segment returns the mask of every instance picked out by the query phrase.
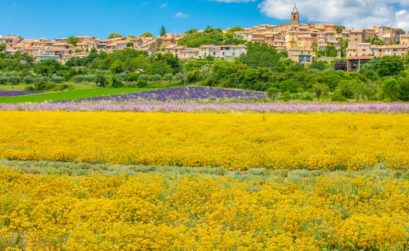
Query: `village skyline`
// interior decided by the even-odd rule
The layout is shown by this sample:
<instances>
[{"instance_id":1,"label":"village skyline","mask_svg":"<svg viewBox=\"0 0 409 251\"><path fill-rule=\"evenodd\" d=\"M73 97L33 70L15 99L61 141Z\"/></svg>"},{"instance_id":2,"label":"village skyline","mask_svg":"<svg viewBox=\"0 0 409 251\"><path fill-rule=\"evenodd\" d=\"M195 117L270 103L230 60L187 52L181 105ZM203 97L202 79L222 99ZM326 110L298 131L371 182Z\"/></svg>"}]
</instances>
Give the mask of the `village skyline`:
<instances>
[{"instance_id":1,"label":"village skyline","mask_svg":"<svg viewBox=\"0 0 409 251\"><path fill-rule=\"evenodd\" d=\"M224 29L235 26L248 27L264 24L280 25L286 23L288 19L287 13L296 5L303 14L301 18L301 23L331 23L345 26L349 28L365 28L375 26L390 26L409 31L409 23L408 4L404 1L393 0L389 1L368 1L364 3L349 1L325 2L303 1L253 0L195 0L191 1L181 0L169 2L164 0L142 1L130 1L126 0L116 1L106 0L98 1L92 0L84 2L78 0L62 1L40 0L42 1L12 0L1 4L3 12L0 27L0 35L19 35L25 38L42 38L53 39L77 35L87 35L105 39L112 32L116 32L126 35L133 35L137 36L148 31L155 35L159 35L161 26L165 25L169 33L179 34L193 28L204 29L208 26L217 27Z\"/></svg>"},{"instance_id":2,"label":"village skyline","mask_svg":"<svg viewBox=\"0 0 409 251\"><path fill-rule=\"evenodd\" d=\"M38 61L48 60L52 59L64 63L73 58L83 58L88 56L91 51L100 52L113 52L119 50L132 49L152 55L163 53L169 53L182 60L205 59L209 57L230 60L237 58L247 53L247 42L254 42L266 44L273 47L279 52L284 52L288 54L288 58L296 62L304 64L311 64L315 59L328 60L347 58L347 70L359 70L362 64L372 59L387 56L394 56L405 57L409 51L409 36L403 29L386 26L375 26L363 29L348 29L344 26L329 23L303 24L301 20L302 15L295 4L288 16L290 22L279 25L260 25L248 28L235 27L225 30L209 27L202 31L194 29L182 34L170 34L166 32L166 28L162 26L160 36L156 37L152 33L146 32L140 36L124 36L119 33L111 33L105 41L92 36L72 36L53 40L45 39L24 39L19 36L6 36L0 37L0 41L3 45L5 51L9 53L22 53L30 55Z\"/></svg>"}]
</instances>

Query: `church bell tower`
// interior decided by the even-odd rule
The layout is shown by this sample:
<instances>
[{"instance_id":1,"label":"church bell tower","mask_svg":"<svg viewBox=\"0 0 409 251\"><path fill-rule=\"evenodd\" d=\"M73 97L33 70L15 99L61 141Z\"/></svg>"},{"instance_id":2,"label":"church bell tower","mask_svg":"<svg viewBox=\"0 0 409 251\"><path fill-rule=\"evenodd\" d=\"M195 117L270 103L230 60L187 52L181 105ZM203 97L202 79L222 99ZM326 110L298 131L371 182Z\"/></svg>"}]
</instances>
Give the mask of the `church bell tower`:
<instances>
[{"instance_id":1,"label":"church bell tower","mask_svg":"<svg viewBox=\"0 0 409 251\"><path fill-rule=\"evenodd\" d=\"M299 25L300 23L300 16L297 6L295 5L293 10L291 14L291 24L294 25Z\"/></svg>"}]
</instances>

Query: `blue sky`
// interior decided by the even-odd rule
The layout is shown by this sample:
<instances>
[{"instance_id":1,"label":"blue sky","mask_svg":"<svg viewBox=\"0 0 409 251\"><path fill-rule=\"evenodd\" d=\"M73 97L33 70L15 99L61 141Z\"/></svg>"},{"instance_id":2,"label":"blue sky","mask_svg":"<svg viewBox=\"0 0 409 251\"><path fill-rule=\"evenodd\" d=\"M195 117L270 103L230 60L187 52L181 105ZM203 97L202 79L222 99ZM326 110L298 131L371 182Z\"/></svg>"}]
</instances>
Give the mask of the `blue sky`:
<instances>
[{"instance_id":1,"label":"blue sky","mask_svg":"<svg viewBox=\"0 0 409 251\"><path fill-rule=\"evenodd\" d=\"M295 3L299 7L303 22L327 22L345 25L350 28L366 27L374 25L387 25L400 27L409 30L409 0L403 0L276 0L0 0L1 19L0 24L0 35L19 34L26 38L39 37L52 38L63 37L71 35L91 35L104 38L111 32L119 32L125 35L139 35L147 30L157 35L162 24L166 26L168 32L179 33L192 28L202 29L209 25L224 28L235 26L251 26L261 24L274 24L288 22L289 15Z\"/></svg>"},{"instance_id":2,"label":"blue sky","mask_svg":"<svg viewBox=\"0 0 409 251\"><path fill-rule=\"evenodd\" d=\"M264 23L276 23L277 21L262 14L259 10L257 2L241 3L223 3L204 0L170 0L166 1L158 0L39 0L0 0L1 10L0 35L19 34L25 37L42 37L53 38L74 35L81 35L88 34L103 38L111 32L119 32L125 35L138 35L146 31L157 34L162 24L166 26L167 32L182 32L192 28L203 28L209 25L223 28L233 26L249 26Z\"/></svg>"}]
</instances>

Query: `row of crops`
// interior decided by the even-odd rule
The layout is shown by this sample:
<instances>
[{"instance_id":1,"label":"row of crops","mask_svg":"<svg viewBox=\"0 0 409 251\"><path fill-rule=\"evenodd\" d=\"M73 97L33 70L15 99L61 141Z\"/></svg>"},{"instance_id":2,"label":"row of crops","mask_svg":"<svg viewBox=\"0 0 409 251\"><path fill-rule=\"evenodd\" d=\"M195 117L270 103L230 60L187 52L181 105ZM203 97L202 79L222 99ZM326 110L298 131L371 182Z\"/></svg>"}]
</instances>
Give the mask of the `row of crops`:
<instances>
[{"instance_id":1,"label":"row of crops","mask_svg":"<svg viewBox=\"0 0 409 251\"><path fill-rule=\"evenodd\" d=\"M275 103L268 101L263 93L198 87L188 87L149 91L69 101L15 104L0 104L0 250L283 250L409 250L409 105L404 103L327 104L323 103Z\"/></svg>"}]
</instances>

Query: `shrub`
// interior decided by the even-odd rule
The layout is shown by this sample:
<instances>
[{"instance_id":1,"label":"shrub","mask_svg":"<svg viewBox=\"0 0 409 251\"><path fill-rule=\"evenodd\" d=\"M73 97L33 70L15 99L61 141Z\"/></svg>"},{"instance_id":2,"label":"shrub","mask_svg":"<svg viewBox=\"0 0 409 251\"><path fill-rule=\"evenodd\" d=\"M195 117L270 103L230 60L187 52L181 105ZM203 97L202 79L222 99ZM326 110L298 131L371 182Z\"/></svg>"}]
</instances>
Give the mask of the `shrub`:
<instances>
[{"instance_id":1,"label":"shrub","mask_svg":"<svg viewBox=\"0 0 409 251\"><path fill-rule=\"evenodd\" d=\"M65 78L60 76L54 75L51 77L51 81L55 83L61 83L65 81Z\"/></svg>"},{"instance_id":2,"label":"shrub","mask_svg":"<svg viewBox=\"0 0 409 251\"><path fill-rule=\"evenodd\" d=\"M341 102L346 101L346 98L338 91L337 91L331 96L331 100L337 102Z\"/></svg>"},{"instance_id":3,"label":"shrub","mask_svg":"<svg viewBox=\"0 0 409 251\"><path fill-rule=\"evenodd\" d=\"M35 80L34 77L30 76L32 75L28 75L23 78L23 82L27 84L30 84L34 83Z\"/></svg>"},{"instance_id":4,"label":"shrub","mask_svg":"<svg viewBox=\"0 0 409 251\"><path fill-rule=\"evenodd\" d=\"M139 88L143 88L147 86L148 84L149 83L145 80L138 80L136 86Z\"/></svg>"},{"instance_id":5,"label":"shrub","mask_svg":"<svg viewBox=\"0 0 409 251\"><path fill-rule=\"evenodd\" d=\"M9 77L8 78L8 83L13 84L11 85L15 85L19 84L21 79L19 78L21 77L15 76L11 76Z\"/></svg>"},{"instance_id":6,"label":"shrub","mask_svg":"<svg viewBox=\"0 0 409 251\"><path fill-rule=\"evenodd\" d=\"M270 87L267 91L267 93L268 97L272 99L273 100L275 100L279 94L280 92L280 90L276 87Z\"/></svg>"},{"instance_id":7,"label":"shrub","mask_svg":"<svg viewBox=\"0 0 409 251\"><path fill-rule=\"evenodd\" d=\"M194 83L198 82L205 79L204 78L204 77L201 71L199 70L194 70L189 72L188 72L186 77L187 83Z\"/></svg>"},{"instance_id":8,"label":"shrub","mask_svg":"<svg viewBox=\"0 0 409 251\"><path fill-rule=\"evenodd\" d=\"M399 91L399 86L398 82L394 79L387 79L382 85L382 90L383 98L392 101L394 101L398 99L400 90Z\"/></svg>"},{"instance_id":9,"label":"shrub","mask_svg":"<svg viewBox=\"0 0 409 251\"><path fill-rule=\"evenodd\" d=\"M98 87L106 87L108 85L108 81L104 75L99 74L99 75L96 76L95 81Z\"/></svg>"},{"instance_id":10,"label":"shrub","mask_svg":"<svg viewBox=\"0 0 409 251\"><path fill-rule=\"evenodd\" d=\"M403 100L404 101L409 101L409 77L405 77L407 78L402 78L398 81L399 87L399 99Z\"/></svg>"},{"instance_id":11,"label":"shrub","mask_svg":"<svg viewBox=\"0 0 409 251\"><path fill-rule=\"evenodd\" d=\"M163 76L163 80L168 81L172 81L174 79L174 75L172 73L168 73Z\"/></svg>"},{"instance_id":12,"label":"shrub","mask_svg":"<svg viewBox=\"0 0 409 251\"><path fill-rule=\"evenodd\" d=\"M159 74L155 74L151 76L151 80L154 81L160 81L162 78L163 77Z\"/></svg>"},{"instance_id":13,"label":"shrub","mask_svg":"<svg viewBox=\"0 0 409 251\"><path fill-rule=\"evenodd\" d=\"M175 79L180 81L183 80L184 80L184 74L182 73L179 73L175 74Z\"/></svg>"},{"instance_id":14,"label":"shrub","mask_svg":"<svg viewBox=\"0 0 409 251\"><path fill-rule=\"evenodd\" d=\"M147 81L149 80L149 76L145 74L140 74L138 80L142 80Z\"/></svg>"},{"instance_id":15,"label":"shrub","mask_svg":"<svg viewBox=\"0 0 409 251\"><path fill-rule=\"evenodd\" d=\"M112 78L112 82L111 86L114 88L119 88L124 86L122 81L118 77L114 77Z\"/></svg>"},{"instance_id":16,"label":"shrub","mask_svg":"<svg viewBox=\"0 0 409 251\"><path fill-rule=\"evenodd\" d=\"M140 74L131 72L131 73L126 74L124 77L125 81L130 82L134 82L139 80Z\"/></svg>"},{"instance_id":17,"label":"shrub","mask_svg":"<svg viewBox=\"0 0 409 251\"><path fill-rule=\"evenodd\" d=\"M0 85L5 85L7 83L8 79L8 78L4 76L0 76Z\"/></svg>"}]
</instances>

